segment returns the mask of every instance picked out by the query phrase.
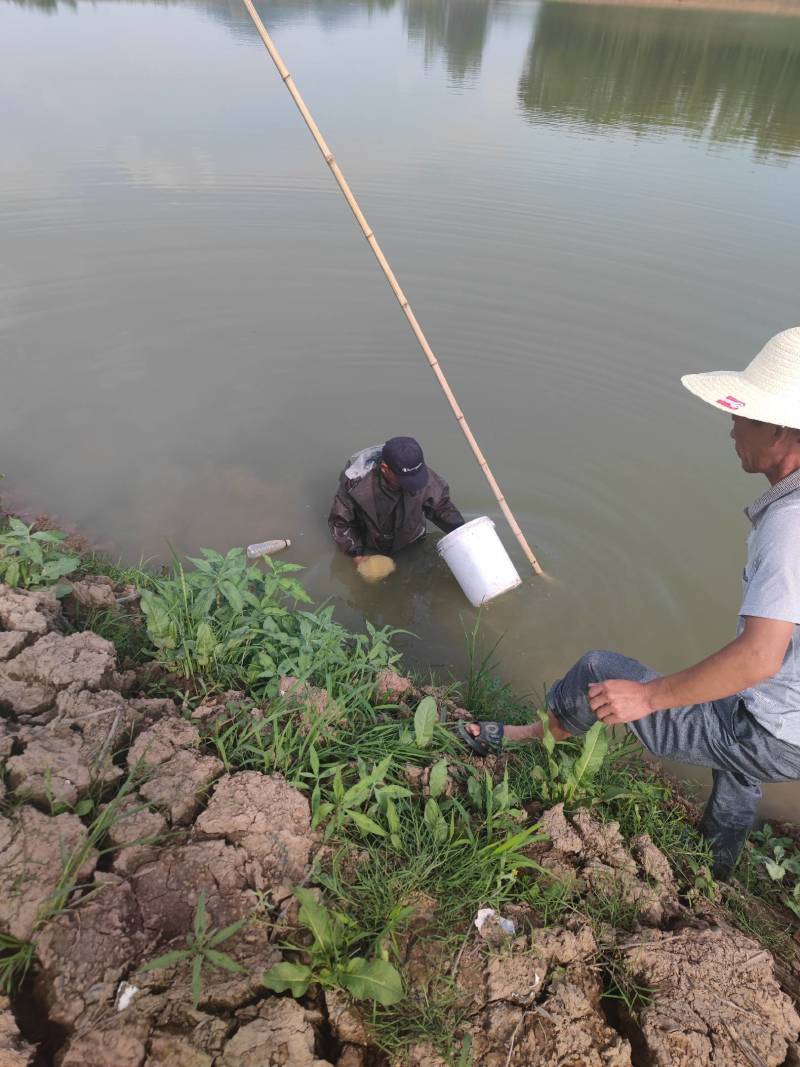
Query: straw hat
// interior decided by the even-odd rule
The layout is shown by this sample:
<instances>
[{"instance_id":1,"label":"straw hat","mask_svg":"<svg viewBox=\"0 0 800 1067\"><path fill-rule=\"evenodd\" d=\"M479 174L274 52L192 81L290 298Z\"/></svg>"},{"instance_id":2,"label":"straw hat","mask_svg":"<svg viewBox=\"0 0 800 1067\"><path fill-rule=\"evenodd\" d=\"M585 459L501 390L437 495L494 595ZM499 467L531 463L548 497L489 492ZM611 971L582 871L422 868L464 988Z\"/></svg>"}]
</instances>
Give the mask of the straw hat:
<instances>
[{"instance_id":1,"label":"straw hat","mask_svg":"<svg viewBox=\"0 0 800 1067\"><path fill-rule=\"evenodd\" d=\"M773 336L743 371L720 371L686 375L681 378L682 384L691 392L714 407L755 420L793 428L800 428L800 327L792 327Z\"/></svg>"}]
</instances>

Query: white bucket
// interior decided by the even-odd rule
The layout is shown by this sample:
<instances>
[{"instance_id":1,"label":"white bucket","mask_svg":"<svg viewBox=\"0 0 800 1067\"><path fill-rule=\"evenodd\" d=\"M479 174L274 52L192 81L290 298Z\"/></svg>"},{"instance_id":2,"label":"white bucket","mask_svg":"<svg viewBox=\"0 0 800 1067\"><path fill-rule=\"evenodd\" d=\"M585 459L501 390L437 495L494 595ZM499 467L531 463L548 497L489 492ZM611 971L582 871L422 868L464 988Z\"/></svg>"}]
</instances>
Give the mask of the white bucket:
<instances>
[{"instance_id":1,"label":"white bucket","mask_svg":"<svg viewBox=\"0 0 800 1067\"><path fill-rule=\"evenodd\" d=\"M437 548L470 602L476 607L521 584L521 579L496 532L494 522L488 517L484 516L472 520L448 534L438 542Z\"/></svg>"}]
</instances>

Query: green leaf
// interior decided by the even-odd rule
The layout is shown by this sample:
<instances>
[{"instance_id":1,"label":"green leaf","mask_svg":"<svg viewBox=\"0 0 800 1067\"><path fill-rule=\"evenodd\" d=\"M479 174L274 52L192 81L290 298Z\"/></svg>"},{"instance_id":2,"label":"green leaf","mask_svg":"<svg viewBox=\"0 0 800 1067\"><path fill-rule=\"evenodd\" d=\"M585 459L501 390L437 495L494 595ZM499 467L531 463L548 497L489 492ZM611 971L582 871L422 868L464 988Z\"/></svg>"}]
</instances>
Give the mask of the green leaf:
<instances>
[{"instance_id":1,"label":"green leaf","mask_svg":"<svg viewBox=\"0 0 800 1067\"><path fill-rule=\"evenodd\" d=\"M403 999L404 994L401 976L393 965L381 959L369 961L360 957L356 957L348 961L346 967L338 970L337 975L343 987L356 999L371 999L384 1006L389 1006L397 1003Z\"/></svg>"},{"instance_id":2,"label":"green leaf","mask_svg":"<svg viewBox=\"0 0 800 1067\"><path fill-rule=\"evenodd\" d=\"M319 759L315 746L312 744L309 749L309 763L312 771L315 776L319 775L320 766Z\"/></svg>"},{"instance_id":3,"label":"green leaf","mask_svg":"<svg viewBox=\"0 0 800 1067\"><path fill-rule=\"evenodd\" d=\"M375 792L376 797L381 801L406 798L412 796L411 792L408 788L394 784L390 784L378 787Z\"/></svg>"},{"instance_id":4,"label":"green leaf","mask_svg":"<svg viewBox=\"0 0 800 1067\"><path fill-rule=\"evenodd\" d=\"M162 955L151 961L141 966L138 970L144 973L164 968L170 967L187 958L191 957L193 953L189 950L174 950Z\"/></svg>"},{"instance_id":5,"label":"green leaf","mask_svg":"<svg viewBox=\"0 0 800 1067\"><path fill-rule=\"evenodd\" d=\"M334 809L334 805L329 802L322 802L314 813L312 821L312 829L316 829L322 821L328 817Z\"/></svg>"},{"instance_id":6,"label":"green leaf","mask_svg":"<svg viewBox=\"0 0 800 1067\"><path fill-rule=\"evenodd\" d=\"M208 920L205 902L205 893L201 892L198 898L194 918L194 933L197 940L203 939L208 927Z\"/></svg>"},{"instance_id":7,"label":"green leaf","mask_svg":"<svg viewBox=\"0 0 800 1067\"><path fill-rule=\"evenodd\" d=\"M7 566L5 574L5 583L11 587L16 587L19 583L19 572L20 574L19 564L16 560L12 560Z\"/></svg>"},{"instance_id":8,"label":"green leaf","mask_svg":"<svg viewBox=\"0 0 800 1067\"><path fill-rule=\"evenodd\" d=\"M549 718L547 710L539 710L537 713L543 728L542 744L549 757L553 754L555 747L555 740L549 725Z\"/></svg>"},{"instance_id":9,"label":"green leaf","mask_svg":"<svg viewBox=\"0 0 800 1067\"><path fill-rule=\"evenodd\" d=\"M345 792L340 768L337 768L334 776L332 785L334 800L337 805L341 805Z\"/></svg>"},{"instance_id":10,"label":"green leaf","mask_svg":"<svg viewBox=\"0 0 800 1067\"><path fill-rule=\"evenodd\" d=\"M571 777L574 781L574 787L568 790L568 798L574 797L580 790L585 788L596 775L602 766L608 751L609 742L607 729L602 722L598 721L589 730L584 737L581 754L572 766Z\"/></svg>"},{"instance_id":11,"label":"green leaf","mask_svg":"<svg viewBox=\"0 0 800 1067\"><path fill-rule=\"evenodd\" d=\"M440 796L444 790L448 780L448 763L446 759L440 759L431 769L429 779L429 784L430 796L433 798Z\"/></svg>"},{"instance_id":12,"label":"green leaf","mask_svg":"<svg viewBox=\"0 0 800 1067\"><path fill-rule=\"evenodd\" d=\"M782 881L786 872L784 866L781 864L777 863L765 858L764 865L770 877L774 881Z\"/></svg>"},{"instance_id":13,"label":"green leaf","mask_svg":"<svg viewBox=\"0 0 800 1067\"><path fill-rule=\"evenodd\" d=\"M223 595L235 613L240 614L244 611L244 602L241 593L233 583L229 581L220 582L220 589Z\"/></svg>"},{"instance_id":14,"label":"green leaf","mask_svg":"<svg viewBox=\"0 0 800 1067\"><path fill-rule=\"evenodd\" d=\"M443 843L448 838L448 825L436 800L430 797L426 804L423 817L425 822L430 828L436 843Z\"/></svg>"},{"instance_id":15,"label":"green leaf","mask_svg":"<svg viewBox=\"0 0 800 1067\"><path fill-rule=\"evenodd\" d=\"M392 761L392 756L387 756L376 765L371 772L363 777L346 791L339 802L344 807L349 808L361 804L366 799L374 785L382 781L388 771Z\"/></svg>"},{"instance_id":16,"label":"green leaf","mask_svg":"<svg viewBox=\"0 0 800 1067\"><path fill-rule=\"evenodd\" d=\"M357 811L350 811L350 817L362 832L369 834L375 834L379 836L386 836L386 831L377 823L367 816Z\"/></svg>"},{"instance_id":17,"label":"green leaf","mask_svg":"<svg viewBox=\"0 0 800 1067\"><path fill-rule=\"evenodd\" d=\"M45 531L39 531L31 535L31 540L33 541L53 544L62 542L66 540L67 536L63 531L53 530L47 530Z\"/></svg>"},{"instance_id":18,"label":"green leaf","mask_svg":"<svg viewBox=\"0 0 800 1067\"><path fill-rule=\"evenodd\" d=\"M506 769L502 781L494 787L493 796L496 807L500 810L506 810L510 805L510 795L508 777L508 773Z\"/></svg>"},{"instance_id":19,"label":"green leaf","mask_svg":"<svg viewBox=\"0 0 800 1067\"><path fill-rule=\"evenodd\" d=\"M218 968L224 969L232 973L244 973L246 969L229 955L223 952L208 948L205 948L203 953L206 959L214 966Z\"/></svg>"},{"instance_id":20,"label":"green leaf","mask_svg":"<svg viewBox=\"0 0 800 1067\"><path fill-rule=\"evenodd\" d=\"M249 922L250 916L245 916L217 931L208 939L207 944L210 947L218 946L233 936Z\"/></svg>"},{"instance_id":21,"label":"green leaf","mask_svg":"<svg viewBox=\"0 0 800 1067\"><path fill-rule=\"evenodd\" d=\"M386 810L387 822L390 831L393 837L398 834L401 828L400 820L396 805L392 799L388 799L386 803Z\"/></svg>"},{"instance_id":22,"label":"green leaf","mask_svg":"<svg viewBox=\"0 0 800 1067\"><path fill-rule=\"evenodd\" d=\"M217 647L218 642L210 625L206 622L201 622L197 629L195 644L195 651L198 663L202 666L206 665L210 662Z\"/></svg>"},{"instance_id":23,"label":"green leaf","mask_svg":"<svg viewBox=\"0 0 800 1067\"><path fill-rule=\"evenodd\" d=\"M47 581L54 581L61 577L71 573L77 569L79 565L79 560L74 557L60 557L45 564L41 571L41 579Z\"/></svg>"},{"instance_id":24,"label":"green leaf","mask_svg":"<svg viewBox=\"0 0 800 1067\"><path fill-rule=\"evenodd\" d=\"M432 697L427 695L419 704L416 710L414 720L414 726L416 743L419 748L427 748L433 738L434 728L438 718L436 700Z\"/></svg>"},{"instance_id":25,"label":"green leaf","mask_svg":"<svg viewBox=\"0 0 800 1067\"><path fill-rule=\"evenodd\" d=\"M283 592L297 602L310 604L314 602L300 583L293 579L280 579L280 585Z\"/></svg>"},{"instance_id":26,"label":"green leaf","mask_svg":"<svg viewBox=\"0 0 800 1067\"><path fill-rule=\"evenodd\" d=\"M283 962L274 966L263 975L262 982L265 987L275 992L289 991L293 997L299 997L305 994L313 978L312 971L308 966L294 963Z\"/></svg>"},{"instance_id":27,"label":"green leaf","mask_svg":"<svg viewBox=\"0 0 800 1067\"><path fill-rule=\"evenodd\" d=\"M318 946L327 951L334 949L334 938L329 916L327 909L317 901L313 893L307 889L295 889L295 895L300 902L299 921L304 926L312 933Z\"/></svg>"},{"instance_id":28,"label":"green leaf","mask_svg":"<svg viewBox=\"0 0 800 1067\"><path fill-rule=\"evenodd\" d=\"M203 959L202 955L198 955L194 958L192 970L192 981L191 985L192 991L192 999L193 1007L197 1010L201 996L202 990L202 969Z\"/></svg>"}]
</instances>

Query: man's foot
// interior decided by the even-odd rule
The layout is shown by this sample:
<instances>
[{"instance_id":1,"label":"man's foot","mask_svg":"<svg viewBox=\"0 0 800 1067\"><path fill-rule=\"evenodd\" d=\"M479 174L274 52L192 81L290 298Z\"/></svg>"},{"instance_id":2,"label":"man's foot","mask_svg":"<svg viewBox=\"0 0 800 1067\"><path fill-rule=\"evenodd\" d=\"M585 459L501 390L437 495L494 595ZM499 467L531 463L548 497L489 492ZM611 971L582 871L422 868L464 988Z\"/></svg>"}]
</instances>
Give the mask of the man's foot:
<instances>
[{"instance_id":1,"label":"man's foot","mask_svg":"<svg viewBox=\"0 0 800 1067\"><path fill-rule=\"evenodd\" d=\"M497 753L501 752L504 733L504 724L499 722L485 721L465 724L459 722L456 727L457 734L466 745L479 756L484 757L492 753Z\"/></svg>"}]
</instances>

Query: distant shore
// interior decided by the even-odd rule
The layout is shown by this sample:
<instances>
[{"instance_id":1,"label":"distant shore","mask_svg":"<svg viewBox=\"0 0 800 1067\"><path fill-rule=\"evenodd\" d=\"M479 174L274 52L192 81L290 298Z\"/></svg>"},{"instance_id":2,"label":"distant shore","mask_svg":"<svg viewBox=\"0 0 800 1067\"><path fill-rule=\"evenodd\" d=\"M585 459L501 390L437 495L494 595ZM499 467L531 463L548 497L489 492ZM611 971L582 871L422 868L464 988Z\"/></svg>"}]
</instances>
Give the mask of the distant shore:
<instances>
[{"instance_id":1,"label":"distant shore","mask_svg":"<svg viewBox=\"0 0 800 1067\"><path fill-rule=\"evenodd\" d=\"M800 0L564 0L564 2L579 3L589 5L660 8L667 9L687 9L749 14L768 14L800 16Z\"/></svg>"}]
</instances>

